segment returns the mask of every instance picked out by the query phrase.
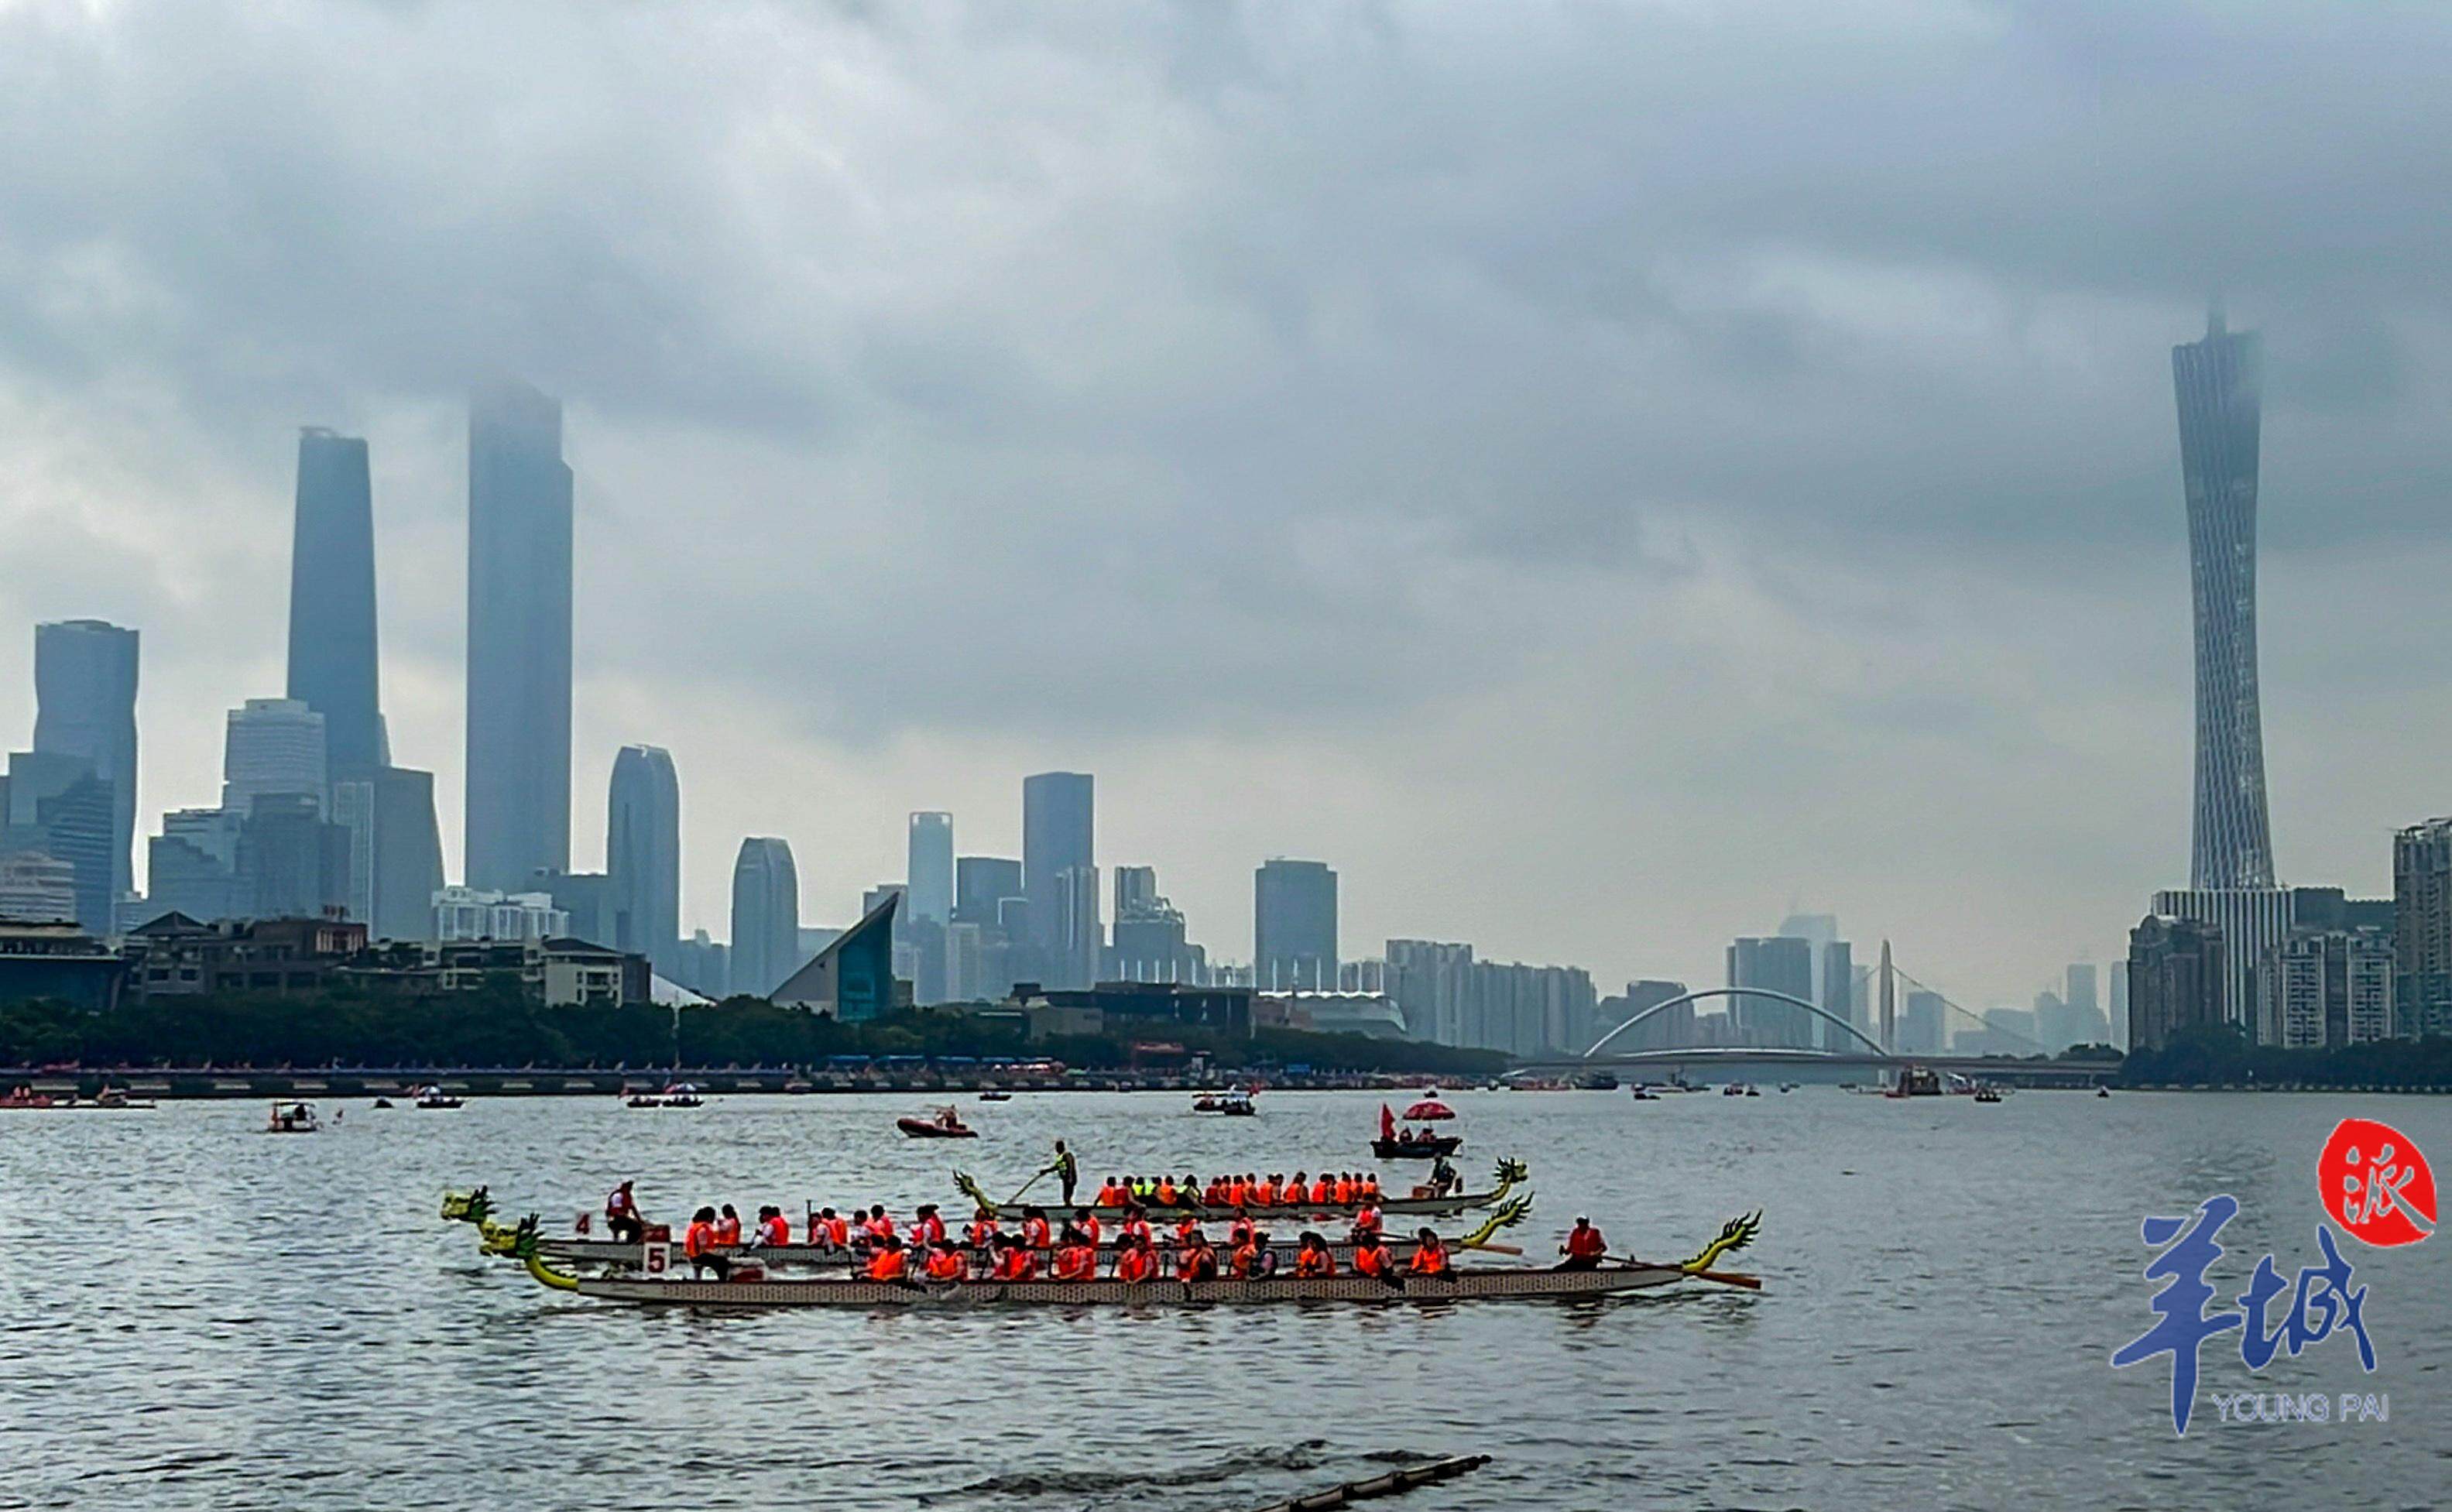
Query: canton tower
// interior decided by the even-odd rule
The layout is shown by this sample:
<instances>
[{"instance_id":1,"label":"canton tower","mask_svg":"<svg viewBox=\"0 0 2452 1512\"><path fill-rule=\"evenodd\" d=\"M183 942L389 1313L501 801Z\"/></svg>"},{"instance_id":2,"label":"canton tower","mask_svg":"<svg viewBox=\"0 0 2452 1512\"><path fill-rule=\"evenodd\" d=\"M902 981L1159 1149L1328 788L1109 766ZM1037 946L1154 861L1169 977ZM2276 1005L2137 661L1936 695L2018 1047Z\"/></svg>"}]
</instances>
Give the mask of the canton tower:
<instances>
[{"instance_id":1,"label":"canton tower","mask_svg":"<svg viewBox=\"0 0 2452 1512\"><path fill-rule=\"evenodd\" d=\"M2256 332L2228 332L2217 302L2202 342L2175 346L2172 355L2190 547L2194 623L2195 678L2194 804L2191 875L2194 889L2270 888L2273 884L2258 685L2255 547L2261 400L2261 340Z\"/></svg>"}]
</instances>

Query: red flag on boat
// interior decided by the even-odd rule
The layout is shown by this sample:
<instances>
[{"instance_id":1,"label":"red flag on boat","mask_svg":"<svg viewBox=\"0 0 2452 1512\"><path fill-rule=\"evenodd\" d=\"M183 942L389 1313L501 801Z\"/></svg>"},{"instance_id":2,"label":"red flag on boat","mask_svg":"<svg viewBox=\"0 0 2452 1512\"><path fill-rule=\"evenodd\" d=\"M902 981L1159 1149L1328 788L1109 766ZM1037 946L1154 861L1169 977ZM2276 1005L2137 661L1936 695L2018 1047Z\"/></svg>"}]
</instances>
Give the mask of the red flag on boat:
<instances>
[{"instance_id":1,"label":"red flag on boat","mask_svg":"<svg viewBox=\"0 0 2452 1512\"><path fill-rule=\"evenodd\" d=\"M1392 1141L1395 1135L1395 1125L1394 1115L1388 1104L1383 1102L1380 1110L1380 1138Z\"/></svg>"}]
</instances>

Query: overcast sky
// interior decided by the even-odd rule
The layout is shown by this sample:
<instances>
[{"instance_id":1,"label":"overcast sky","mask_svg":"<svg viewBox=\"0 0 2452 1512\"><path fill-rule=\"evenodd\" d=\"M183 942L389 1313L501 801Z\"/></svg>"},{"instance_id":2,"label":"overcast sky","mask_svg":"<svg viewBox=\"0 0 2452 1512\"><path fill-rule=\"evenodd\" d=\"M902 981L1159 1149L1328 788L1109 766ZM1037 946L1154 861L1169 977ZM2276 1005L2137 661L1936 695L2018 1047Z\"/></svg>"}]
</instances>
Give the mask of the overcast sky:
<instances>
[{"instance_id":1,"label":"overcast sky","mask_svg":"<svg viewBox=\"0 0 2452 1512\"><path fill-rule=\"evenodd\" d=\"M1718 982L1722 945L1803 906L1968 1004L2024 1000L2066 961L2116 956L2150 889L2186 882L2190 722L2188 582L2167 347L2201 333L2208 289L2267 336L2261 610L2274 848L2285 880L2388 892L2390 828L2449 809L2452 394L2452 16L2434 5L1560 4L711 5L0 1L0 734L29 738L32 621L93 614L144 631L140 835L169 807L215 802L223 710L280 690L295 427L330 423L373 444L386 702L396 760L435 771L450 870L460 854L465 391L506 370L564 395L579 505L575 863L601 865L605 776L623 742L668 745L683 782L685 924L726 934L730 860L743 833L791 839L809 924L847 922L862 887L901 874L905 812L949 807L962 853L1018 854L1019 776L1055 766L1097 774L1100 864L1150 863L1215 954L1248 959L1252 867L1281 853L1338 868L1346 955L1397 934L1472 940L1484 955Z\"/></svg>"}]
</instances>

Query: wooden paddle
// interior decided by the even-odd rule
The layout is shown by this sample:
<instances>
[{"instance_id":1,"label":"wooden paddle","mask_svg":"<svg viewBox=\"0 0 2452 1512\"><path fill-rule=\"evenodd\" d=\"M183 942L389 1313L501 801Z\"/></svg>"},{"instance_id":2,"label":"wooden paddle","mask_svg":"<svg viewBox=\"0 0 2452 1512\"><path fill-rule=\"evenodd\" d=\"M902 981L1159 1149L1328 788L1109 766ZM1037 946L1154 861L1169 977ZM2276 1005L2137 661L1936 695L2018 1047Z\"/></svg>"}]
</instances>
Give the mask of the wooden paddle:
<instances>
[{"instance_id":1,"label":"wooden paddle","mask_svg":"<svg viewBox=\"0 0 2452 1512\"><path fill-rule=\"evenodd\" d=\"M1763 1281L1758 1277L1744 1273L1708 1269L1688 1269L1681 1267L1642 1260L1629 1256L1610 1256L1610 1261L1617 1264L1672 1269L1691 1277L1758 1291L1763 1288Z\"/></svg>"}]
</instances>

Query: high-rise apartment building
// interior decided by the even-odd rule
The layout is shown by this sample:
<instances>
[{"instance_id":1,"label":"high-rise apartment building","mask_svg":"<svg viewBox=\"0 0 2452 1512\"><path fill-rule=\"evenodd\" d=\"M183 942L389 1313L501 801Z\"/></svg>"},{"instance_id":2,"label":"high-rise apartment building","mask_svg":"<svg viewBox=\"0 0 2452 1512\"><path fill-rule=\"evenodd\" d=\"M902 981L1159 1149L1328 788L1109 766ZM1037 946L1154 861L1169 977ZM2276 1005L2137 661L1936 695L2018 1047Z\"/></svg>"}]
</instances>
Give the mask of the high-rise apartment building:
<instances>
[{"instance_id":1,"label":"high-rise apartment building","mask_svg":"<svg viewBox=\"0 0 2452 1512\"><path fill-rule=\"evenodd\" d=\"M2279 1025L2279 1044L2287 1049L2326 1049L2390 1038L2395 1032L2393 944L2388 933L2373 929L2297 928L2269 952L2260 973L2260 987L2270 1000L2263 1016Z\"/></svg>"},{"instance_id":2,"label":"high-rise apartment building","mask_svg":"<svg viewBox=\"0 0 2452 1512\"><path fill-rule=\"evenodd\" d=\"M800 968L797 873L788 842L777 837L745 837L737 855L732 893L732 930L728 964L729 989L733 993L768 994Z\"/></svg>"},{"instance_id":3,"label":"high-rise apartment building","mask_svg":"<svg viewBox=\"0 0 2452 1512\"><path fill-rule=\"evenodd\" d=\"M670 753L658 746L627 745L618 752L609 781L606 868L610 937L603 942L626 952L646 955L657 973L677 981L680 968L680 878L682 862L678 777Z\"/></svg>"},{"instance_id":4,"label":"high-rise apartment building","mask_svg":"<svg viewBox=\"0 0 2452 1512\"><path fill-rule=\"evenodd\" d=\"M524 383L510 383L482 392L471 403L469 425L465 810L465 872L471 887L504 890L521 887L540 869L566 871L569 859L572 652L573 478L562 456L562 410L559 402Z\"/></svg>"},{"instance_id":5,"label":"high-rise apartment building","mask_svg":"<svg viewBox=\"0 0 2452 1512\"><path fill-rule=\"evenodd\" d=\"M2268 952L2280 944L2296 925L2296 903L2307 891L2257 886L2253 888L2163 890L2152 894L2151 910L2154 914L2194 920L2213 926L2221 937L2225 973L2218 992L2224 1018L2235 1024L2256 1043L2272 1045L2280 1041L2280 1026L2266 1017L2267 1003L2258 988L2257 974ZM2136 1005L2136 982L2131 975L2131 1004Z\"/></svg>"},{"instance_id":6,"label":"high-rise apartment building","mask_svg":"<svg viewBox=\"0 0 2452 1512\"><path fill-rule=\"evenodd\" d=\"M1322 862L1274 857L1257 868L1255 874L1255 986L1266 991L1289 989L1334 990L1337 980L1337 879L1335 872Z\"/></svg>"},{"instance_id":7,"label":"high-rise apartment building","mask_svg":"<svg viewBox=\"0 0 2452 1512\"><path fill-rule=\"evenodd\" d=\"M82 757L109 788L112 816L109 893L114 899L132 891L132 855L137 776L137 736L134 709L138 683L139 632L96 619L74 619L39 624L36 630L35 671L37 712L32 746L36 753Z\"/></svg>"},{"instance_id":8,"label":"high-rise apartment building","mask_svg":"<svg viewBox=\"0 0 2452 1512\"><path fill-rule=\"evenodd\" d=\"M2225 1003L2230 977L2226 957L2230 951L2219 922L2158 913L2147 914L2131 932L2126 970L2130 1013L2130 1049L2138 1051L2156 1051L2188 1029L2234 1021Z\"/></svg>"},{"instance_id":9,"label":"high-rise apartment building","mask_svg":"<svg viewBox=\"0 0 2452 1512\"><path fill-rule=\"evenodd\" d=\"M2203 342L2174 346L2172 358L2189 535L2195 638L2196 727L2191 891L2270 890L2274 882L2262 744L2256 619L2256 536L2260 460L2261 340L2255 332L2228 332L2217 305Z\"/></svg>"},{"instance_id":10,"label":"high-rise apartment building","mask_svg":"<svg viewBox=\"0 0 2452 1512\"><path fill-rule=\"evenodd\" d=\"M2396 999L2399 1031L2412 1036L2452 1034L2452 817L2437 817L2397 832L2394 843L2394 942L2396 957Z\"/></svg>"}]
</instances>

